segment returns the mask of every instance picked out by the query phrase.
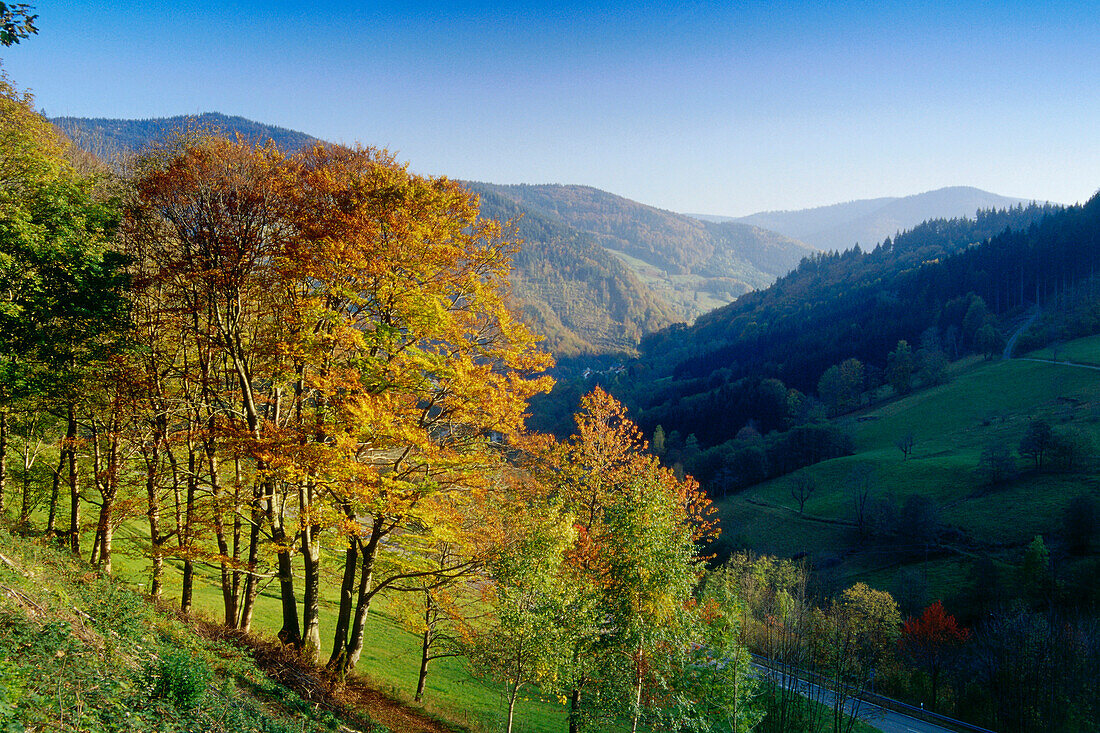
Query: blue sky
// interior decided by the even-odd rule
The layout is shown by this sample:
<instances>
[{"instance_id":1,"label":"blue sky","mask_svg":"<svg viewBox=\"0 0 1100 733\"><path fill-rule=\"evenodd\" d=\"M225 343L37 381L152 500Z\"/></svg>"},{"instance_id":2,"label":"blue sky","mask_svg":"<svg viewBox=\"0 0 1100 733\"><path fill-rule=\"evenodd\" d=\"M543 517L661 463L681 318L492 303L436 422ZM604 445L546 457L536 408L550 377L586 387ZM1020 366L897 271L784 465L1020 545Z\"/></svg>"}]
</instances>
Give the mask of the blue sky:
<instances>
[{"instance_id":1,"label":"blue sky","mask_svg":"<svg viewBox=\"0 0 1100 733\"><path fill-rule=\"evenodd\" d=\"M43 0L35 3L40 33L0 54L16 85L31 89L48 115L151 117L217 111L301 130L328 140L388 147L420 173L507 183L576 183L589 185L675 211L736 215L771 209L795 209L861 198L909 194L951 185L972 185L1006 195L1073 203L1100 189L1100 16L1092 2L645 2L363 2L86 2Z\"/></svg>"}]
</instances>

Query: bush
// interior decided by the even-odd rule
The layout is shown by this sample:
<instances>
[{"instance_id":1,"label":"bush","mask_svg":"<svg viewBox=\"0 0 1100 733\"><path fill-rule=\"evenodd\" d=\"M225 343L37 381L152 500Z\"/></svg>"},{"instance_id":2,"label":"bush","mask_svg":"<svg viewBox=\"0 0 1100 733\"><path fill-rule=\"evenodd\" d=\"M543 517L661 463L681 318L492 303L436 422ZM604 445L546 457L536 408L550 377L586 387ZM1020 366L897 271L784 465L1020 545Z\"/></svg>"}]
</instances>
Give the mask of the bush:
<instances>
[{"instance_id":1,"label":"bush","mask_svg":"<svg viewBox=\"0 0 1100 733\"><path fill-rule=\"evenodd\" d=\"M205 662L182 650L174 650L169 652L159 660L152 662L146 669L146 681L150 688L150 695L155 698L166 699L181 710L195 709L205 696L213 674Z\"/></svg>"}]
</instances>

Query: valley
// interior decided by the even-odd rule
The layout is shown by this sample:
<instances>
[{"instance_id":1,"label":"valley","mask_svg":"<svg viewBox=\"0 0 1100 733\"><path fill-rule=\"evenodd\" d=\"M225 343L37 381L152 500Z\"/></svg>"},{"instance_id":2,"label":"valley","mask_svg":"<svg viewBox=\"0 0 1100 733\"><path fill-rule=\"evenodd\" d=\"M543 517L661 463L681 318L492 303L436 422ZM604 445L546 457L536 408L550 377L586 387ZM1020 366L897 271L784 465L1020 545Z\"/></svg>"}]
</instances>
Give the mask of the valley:
<instances>
[{"instance_id":1,"label":"valley","mask_svg":"<svg viewBox=\"0 0 1100 733\"><path fill-rule=\"evenodd\" d=\"M467 729L596 730L687 728L776 731L859 730L844 714L847 698L875 689L973 723L1021 733L1037 718L1068 732L1096 718L1087 694L1100 647L1086 622L1097 606L1100 407L1100 322L1096 275L1100 198L1075 207L1027 204L964 188L730 221L702 221L583 186L489 184L417 176L382 150L321 144L310 136L221 115L146 121L58 119L83 152L71 148L9 90L4 99L24 146L7 153L36 161L0 213L21 225L5 229L2 422L4 521L25 565L36 544L62 544L75 556L62 574L120 580L216 628L221 621L259 649L270 643L338 689L352 678L362 699L385 699L363 730ZM750 672L749 651L780 667L811 667L831 689L806 701ZM206 713L169 693L134 687L133 710L198 725ZM939 612L959 628L942 669L923 655L918 620ZM118 166L125 153L183 123L241 133L234 141L205 134ZM37 625L45 599L23 585L0 605L0 623ZM43 695L20 666L17 703L0 702L0 722L20 722ZM897 228L871 246L830 247L822 232L849 238L857 226ZM190 641L196 670L215 665L229 701L239 692L201 641ZM1013 359L1000 359L1010 330L1025 322ZM1046 684L1070 705L1027 697ZM1050 662L1068 653L1079 663L1063 670ZM1035 645L1011 648L1023 626ZM147 675L171 675L146 659ZM172 629L157 644L186 637Z\"/></svg>"}]
</instances>

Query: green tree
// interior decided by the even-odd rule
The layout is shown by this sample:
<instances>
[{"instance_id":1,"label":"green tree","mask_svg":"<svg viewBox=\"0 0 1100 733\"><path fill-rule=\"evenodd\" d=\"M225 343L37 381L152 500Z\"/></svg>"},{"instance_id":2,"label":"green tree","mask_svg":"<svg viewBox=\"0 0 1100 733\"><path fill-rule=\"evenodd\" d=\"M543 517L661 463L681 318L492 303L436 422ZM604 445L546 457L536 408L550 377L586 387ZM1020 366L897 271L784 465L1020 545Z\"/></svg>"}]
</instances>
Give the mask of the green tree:
<instances>
[{"instance_id":1,"label":"green tree","mask_svg":"<svg viewBox=\"0 0 1100 733\"><path fill-rule=\"evenodd\" d=\"M889 353L887 360L886 377L891 386L896 394L901 395L908 394L912 388L912 380L914 369L914 361L911 349L907 341L901 339L897 344L896 349Z\"/></svg>"},{"instance_id":2,"label":"green tree","mask_svg":"<svg viewBox=\"0 0 1100 733\"><path fill-rule=\"evenodd\" d=\"M1072 471L1079 463L1093 452L1093 443L1089 435L1079 428L1071 425L1054 428L1050 439L1049 454L1051 459L1062 466L1068 471Z\"/></svg>"},{"instance_id":3,"label":"green tree","mask_svg":"<svg viewBox=\"0 0 1100 733\"><path fill-rule=\"evenodd\" d=\"M552 690L567 653L568 619L578 600L570 595L575 587L570 584L564 566L575 536L571 517L550 506L542 510L517 512L510 520L507 536L503 536L487 568L487 577L492 582L486 593L488 615L467 626L464 642L467 654L477 673L504 682L507 713L506 732L512 732L516 700L524 686L540 684Z\"/></svg>"},{"instance_id":4,"label":"green tree","mask_svg":"<svg viewBox=\"0 0 1100 733\"><path fill-rule=\"evenodd\" d=\"M34 7L24 3L6 3L0 2L0 45L9 46L16 44L39 31L34 23L37 19L37 15L30 12Z\"/></svg>"},{"instance_id":5,"label":"green tree","mask_svg":"<svg viewBox=\"0 0 1100 733\"><path fill-rule=\"evenodd\" d=\"M750 654L742 639L743 619L746 611L734 578L731 574L718 572L706 574L699 593L699 618L703 633L701 642L693 651L691 662L685 669L686 681L682 684L690 693L699 730L727 733L746 733L754 729L766 712L759 701L760 683L752 671Z\"/></svg>"},{"instance_id":6,"label":"green tree","mask_svg":"<svg viewBox=\"0 0 1100 733\"><path fill-rule=\"evenodd\" d=\"M850 358L826 370L818 382L818 391L819 395L832 415L837 415L841 413L858 407L864 384L864 368L862 362L854 358Z\"/></svg>"},{"instance_id":7,"label":"green tree","mask_svg":"<svg viewBox=\"0 0 1100 733\"><path fill-rule=\"evenodd\" d=\"M85 378L96 371L96 361L106 359L118 345L117 338L127 323L123 261L114 244L121 206L104 175L82 173L70 162L67 142L33 108L33 98L16 91L5 77L0 77L0 416L5 416L14 401L34 394L47 395L66 419L65 453L70 491L70 548L79 553L79 515L81 499L76 448L80 402L87 393ZM0 495L5 491L0 477Z\"/></svg>"},{"instance_id":8,"label":"green tree","mask_svg":"<svg viewBox=\"0 0 1100 733\"><path fill-rule=\"evenodd\" d=\"M1030 422L1026 431L1019 444L1018 450L1021 456L1029 458L1033 461L1036 470L1041 469L1045 458L1053 446L1054 434L1050 424L1044 420L1038 419Z\"/></svg>"}]
</instances>

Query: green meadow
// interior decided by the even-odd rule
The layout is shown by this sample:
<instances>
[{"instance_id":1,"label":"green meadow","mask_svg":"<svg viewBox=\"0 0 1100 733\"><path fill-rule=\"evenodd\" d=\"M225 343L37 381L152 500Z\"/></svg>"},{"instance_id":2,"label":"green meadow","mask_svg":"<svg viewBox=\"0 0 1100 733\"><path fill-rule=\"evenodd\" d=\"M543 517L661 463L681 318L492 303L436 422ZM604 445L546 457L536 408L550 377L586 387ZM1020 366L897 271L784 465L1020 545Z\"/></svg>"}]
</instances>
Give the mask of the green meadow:
<instances>
[{"instance_id":1,"label":"green meadow","mask_svg":"<svg viewBox=\"0 0 1100 733\"><path fill-rule=\"evenodd\" d=\"M1092 469L1100 443L1100 372L1063 363L1100 364L1100 336L1060 345L1056 363L1018 359L1007 361L965 361L953 365L950 382L879 402L838 420L854 437L855 452L755 486L718 502L723 529L719 552L742 548L787 557L807 553L818 568L827 567L842 587L862 580L897 593L912 575L901 573L905 568L920 573L930 598L946 598L959 591L975 558L986 555L1007 567L1019 562L1024 546L1040 534L1049 546L1058 541L1069 501L1078 496L1100 497L1100 482ZM940 546L926 553L903 542L877 543L858 537L852 476L870 471L872 499L892 498L900 505L912 494L934 499L944 529ZM1073 426L1091 437L1095 451L1071 471L1049 465L1039 472L1017 450L1030 421L1043 419L1053 427ZM1018 471L1015 476L992 486L980 469L983 449L996 444L1009 450ZM818 485L800 515L790 487L799 473L813 475ZM908 433L916 439L912 454L906 459L896 443ZM1055 355L1048 349L1023 356L1033 359L1051 359Z\"/></svg>"}]
</instances>

